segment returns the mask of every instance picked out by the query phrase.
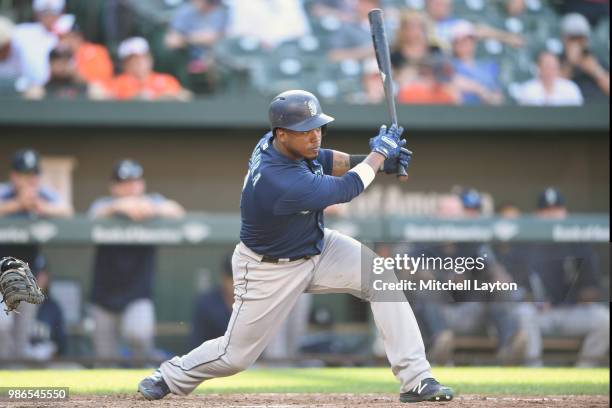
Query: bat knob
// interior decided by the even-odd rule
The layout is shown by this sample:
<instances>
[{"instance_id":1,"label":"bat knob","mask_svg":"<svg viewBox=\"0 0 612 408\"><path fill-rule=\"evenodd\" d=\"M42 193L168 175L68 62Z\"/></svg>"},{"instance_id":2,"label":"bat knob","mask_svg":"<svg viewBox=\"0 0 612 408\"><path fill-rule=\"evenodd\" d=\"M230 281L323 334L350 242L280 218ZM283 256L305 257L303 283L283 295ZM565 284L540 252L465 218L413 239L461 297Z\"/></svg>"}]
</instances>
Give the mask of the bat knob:
<instances>
[{"instance_id":1,"label":"bat knob","mask_svg":"<svg viewBox=\"0 0 612 408\"><path fill-rule=\"evenodd\" d=\"M397 176L398 180L402 182L406 182L408 179L408 175L405 168L403 167L399 167Z\"/></svg>"}]
</instances>

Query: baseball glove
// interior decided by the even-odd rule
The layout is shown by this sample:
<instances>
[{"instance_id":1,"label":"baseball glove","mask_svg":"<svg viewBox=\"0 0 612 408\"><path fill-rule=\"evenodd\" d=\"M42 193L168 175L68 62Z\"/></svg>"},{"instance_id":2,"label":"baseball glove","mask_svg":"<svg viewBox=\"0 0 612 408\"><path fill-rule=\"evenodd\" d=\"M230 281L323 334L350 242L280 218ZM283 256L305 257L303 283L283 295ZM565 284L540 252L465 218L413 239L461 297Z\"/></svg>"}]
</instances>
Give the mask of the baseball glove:
<instances>
[{"instance_id":1,"label":"baseball glove","mask_svg":"<svg viewBox=\"0 0 612 408\"><path fill-rule=\"evenodd\" d=\"M0 260L0 292L2 296L2 300L0 303L5 303L7 307L5 310L7 314L17 308L22 300L34 304L41 304L44 300L44 295L38 285L27 263L12 257L5 257Z\"/></svg>"}]
</instances>

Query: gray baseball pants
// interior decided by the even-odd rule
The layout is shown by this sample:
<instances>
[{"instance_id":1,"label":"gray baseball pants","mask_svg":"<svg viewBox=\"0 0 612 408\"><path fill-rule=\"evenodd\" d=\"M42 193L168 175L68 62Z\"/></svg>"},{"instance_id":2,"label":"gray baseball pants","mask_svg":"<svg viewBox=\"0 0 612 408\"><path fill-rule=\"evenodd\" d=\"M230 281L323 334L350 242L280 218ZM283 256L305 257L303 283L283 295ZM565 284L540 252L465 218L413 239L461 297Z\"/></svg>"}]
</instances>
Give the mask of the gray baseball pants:
<instances>
[{"instance_id":1,"label":"gray baseball pants","mask_svg":"<svg viewBox=\"0 0 612 408\"><path fill-rule=\"evenodd\" d=\"M93 315L95 326L93 341L96 357L105 360L119 359L119 338L123 340L130 348L135 358L146 359L152 357L154 347L155 321L154 303L151 299L142 298L130 302L122 312L112 312L97 305L93 307Z\"/></svg>"},{"instance_id":2,"label":"gray baseball pants","mask_svg":"<svg viewBox=\"0 0 612 408\"><path fill-rule=\"evenodd\" d=\"M4 303L0 307L0 360L5 359L12 359L29 358L30 338L32 334L32 330L35 323L38 306L25 302L21 302L16 310L20 313L11 313L7 315L4 310Z\"/></svg>"},{"instance_id":3,"label":"gray baseball pants","mask_svg":"<svg viewBox=\"0 0 612 408\"><path fill-rule=\"evenodd\" d=\"M256 254L240 242L236 247L232 260L235 299L231 318L224 336L206 342L182 357L176 357L163 363L160 368L164 379L174 394L185 395L190 393L203 381L218 377L230 376L246 369L254 363L292 309L302 293L349 293L369 301L369 295L361 287L361 267L362 251L366 251L367 257L376 255L357 241L336 231L326 229L322 253L311 258L291 262L267 263L261 262L261 255ZM430 366L426 359L424 346L418 325L408 302L381 302L370 303L376 325L383 339L387 356L394 374L401 384L401 392L408 391L424 378L431 377Z\"/></svg>"}]
</instances>

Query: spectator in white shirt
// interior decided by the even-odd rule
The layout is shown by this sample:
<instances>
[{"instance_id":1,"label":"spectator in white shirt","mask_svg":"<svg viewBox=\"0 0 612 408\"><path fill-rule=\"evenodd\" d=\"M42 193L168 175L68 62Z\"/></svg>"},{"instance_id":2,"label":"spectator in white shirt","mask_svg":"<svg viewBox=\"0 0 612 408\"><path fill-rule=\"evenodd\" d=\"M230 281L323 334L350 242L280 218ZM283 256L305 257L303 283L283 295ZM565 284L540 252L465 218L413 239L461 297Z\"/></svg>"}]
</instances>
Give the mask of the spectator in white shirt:
<instances>
[{"instance_id":1,"label":"spectator in white shirt","mask_svg":"<svg viewBox=\"0 0 612 408\"><path fill-rule=\"evenodd\" d=\"M561 77L559 60L556 55L548 51L541 51L538 56L538 77L531 80L522 85L517 98L520 105L537 105L541 106L546 105L556 106L571 105L583 105L583 97L579 88L574 82Z\"/></svg>"},{"instance_id":2,"label":"spectator in white shirt","mask_svg":"<svg viewBox=\"0 0 612 408\"><path fill-rule=\"evenodd\" d=\"M66 0L35 0L32 5L36 18L36 22L20 24L16 26L14 34L14 44L20 54L24 77L23 88L38 85L44 85L49 78L49 66L48 57L51 50L57 45L59 35L69 30L74 22L74 15L63 14Z\"/></svg>"},{"instance_id":3,"label":"spectator in white shirt","mask_svg":"<svg viewBox=\"0 0 612 408\"><path fill-rule=\"evenodd\" d=\"M14 93L15 89L15 83L22 73L20 57L17 50L13 44L14 24L7 18L0 15L0 94L7 93Z\"/></svg>"},{"instance_id":4,"label":"spectator in white shirt","mask_svg":"<svg viewBox=\"0 0 612 408\"><path fill-rule=\"evenodd\" d=\"M310 26L301 0L232 0L228 2L229 14L229 20L228 37L250 37L259 40L264 48L273 48L285 41L296 40L310 33Z\"/></svg>"},{"instance_id":5,"label":"spectator in white shirt","mask_svg":"<svg viewBox=\"0 0 612 408\"><path fill-rule=\"evenodd\" d=\"M462 20L454 15L453 10L453 0L426 0L425 7L425 12L430 19L434 26L436 38L439 42L449 48L452 42L452 36L456 25L461 23ZM479 23L474 25L475 34L478 39L494 39L515 48L520 48L524 46L525 42L524 38L519 35L498 29L486 24Z\"/></svg>"}]
</instances>

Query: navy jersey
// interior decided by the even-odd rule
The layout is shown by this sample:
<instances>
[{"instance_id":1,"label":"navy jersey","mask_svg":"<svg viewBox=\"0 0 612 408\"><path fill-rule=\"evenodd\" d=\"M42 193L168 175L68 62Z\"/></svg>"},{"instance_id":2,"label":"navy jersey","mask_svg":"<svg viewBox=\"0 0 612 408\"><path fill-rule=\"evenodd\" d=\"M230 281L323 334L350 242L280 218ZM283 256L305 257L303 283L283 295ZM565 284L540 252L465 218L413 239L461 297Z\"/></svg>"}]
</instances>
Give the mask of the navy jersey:
<instances>
[{"instance_id":1,"label":"navy jersey","mask_svg":"<svg viewBox=\"0 0 612 408\"><path fill-rule=\"evenodd\" d=\"M7 256L15 257L28 263L34 275L37 276L39 272L45 268L45 260L41 252L39 245L35 244L0 244L0 258ZM15 199L17 195L15 187L10 183L0 184L0 202L3 202ZM53 204L57 204L61 202L60 197L53 191L43 186L38 189L38 197L42 200ZM13 218L34 220L38 218L38 215L25 211L22 211L4 216L8 218Z\"/></svg>"},{"instance_id":2,"label":"navy jersey","mask_svg":"<svg viewBox=\"0 0 612 408\"><path fill-rule=\"evenodd\" d=\"M38 188L38 197L42 200L53 204L57 204L61 202L60 196L47 187L42 186ZM6 183L4 184L0 184L0 202L2 202L15 199L17 196L17 192L14 186L10 183ZM10 217L27 218L33 219L38 217L37 215L26 211L22 211L6 216Z\"/></svg>"},{"instance_id":3,"label":"navy jersey","mask_svg":"<svg viewBox=\"0 0 612 408\"><path fill-rule=\"evenodd\" d=\"M216 287L210 291L199 295L196 299L192 318L191 347L194 349L206 341L223 336L227 328L232 312L231 305L226 305L223 295L221 287Z\"/></svg>"},{"instance_id":4,"label":"navy jersey","mask_svg":"<svg viewBox=\"0 0 612 408\"><path fill-rule=\"evenodd\" d=\"M530 287L536 299L549 301L554 305L573 305L579 302L580 292L585 288L600 288L599 260L593 248L583 243L540 243L532 246L529 258L529 277Z\"/></svg>"},{"instance_id":5,"label":"navy jersey","mask_svg":"<svg viewBox=\"0 0 612 408\"><path fill-rule=\"evenodd\" d=\"M269 131L257 144L249 161L249 169L245 179L241 199L241 226L240 239L245 245L258 254L279 258L293 258L321 254L324 227L323 210L331 205L350 201L364 190L363 182L355 172L349 172L340 178L332 176L332 150L321 149L316 160L293 160L280 153L273 147L273 134Z\"/></svg>"},{"instance_id":6,"label":"navy jersey","mask_svg":"<svg viewBox=\"0 0 612 408\"><path fill-rule=\"evenodd\" d=\"M152 299L154 273L156 268L157 252L155 245L109 244L97 245L94 260L94 273L91 294L93 303L113 312L122 312L129 303L137 299ZM91 206L89 211L91 215L95 214L96 210L113 202L116 198L110 197L103 197L96 200ZM166 200L161 194L146 194L153 203L160 203Z\"/></svg>"}]
</instances>

